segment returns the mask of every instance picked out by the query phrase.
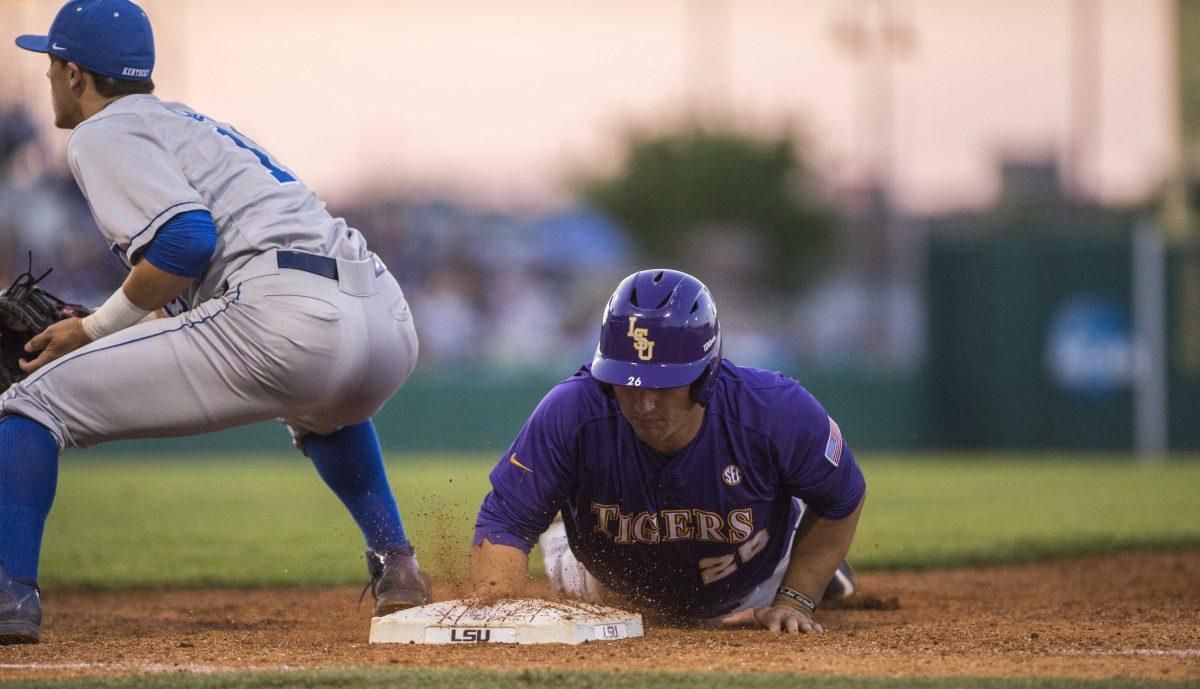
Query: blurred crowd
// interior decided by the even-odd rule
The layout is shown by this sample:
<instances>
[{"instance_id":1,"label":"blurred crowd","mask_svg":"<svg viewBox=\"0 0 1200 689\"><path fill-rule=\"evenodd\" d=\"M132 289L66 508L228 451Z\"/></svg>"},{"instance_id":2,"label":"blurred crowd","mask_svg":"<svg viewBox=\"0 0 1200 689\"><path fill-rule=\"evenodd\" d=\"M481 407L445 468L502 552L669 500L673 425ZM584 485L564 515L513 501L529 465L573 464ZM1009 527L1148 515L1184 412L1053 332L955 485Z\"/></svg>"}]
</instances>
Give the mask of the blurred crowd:
<instances>
[{"instance_id":1,"label":"blurred crowd","mask_svg":"<svg viewBox=\"0 0 1200 689\"><path fill-rule=\"evenodd\" d=\"M74 301L97 303L106 298L123 277L124 269L95 228L89 209L69 172L59 166L47 164L44 147L38 142L39 131L23 108L0 106L0 282L7 283L28 269L31 254L34 271L39 274L51 266L56 272L43 284L47 290Z\"/></svg>"},{"instance_id":2,"label":"blurred crowd","mask_svg":"<svg viewBox=\"0 0 1200 689\"><path fill-rule=\"evenodd\" d=\"M372 249L385 261L409 296L421 341L421 367L472 375L485 370L503 375L532 371L569 373L594 354L602 309L620 278L645 266L628 233L599 210L581 205L528 213L499 213L450 199L383 195L355 199L329 209L365 234ZM689 243L702 254L688 259L718 298L727 355L742 363L795 371L811 364L847 368L878 359L879 299L868 278L833 266L802 298L784 303L755 291L747 277L761 268L762 256L742 234L717 229ZM20 107L0 107L0 282L7 283L28 269L30 251L34 273L55 268L42 287L66 299L92 305L102 303L124 279L126 269L104 242L58 148L40 139L39 128ZM902 309L889 305L884 314L919 328L913 303Z\"/></svg>"},{"instance_id":3,"label":"blurred crowd","mask_svg":"<svg viewBox=\"0 0 1200 689\"><path fill-rule=\"evenodd\" d=\"M445 200L410 201L383 199L366 200L337 209L337 213L365 233L372 248L388 265L406 291L416 319L423 365L482 364L499 370L544 369L568 372L592 356L599 330L600 315L611 289L634 261L627 239L617 226L594 210L578 207L547 214L522 216L485 212Z\"/></svg>"},{"instance_id":4,"label":"blurred crowd","mask_svg":"<svg viewBox=\"0 0 1200 689\"><path fill-rule=\"evenodd\" d=\"M506 369L545 367L566 371L591 358L602 308L614 284L635 261L626 235L602 214L584 207L571 207L548 213L521 215L486 212L449 200L363 199L330 210L360 230L402 284L411 302L421 338L422 365L447 367L469 364ZM92 305L103 302L124 279L125 268L107 247L69 171L45 159L47 147L39 139L39 129L24 110L18 107L0 110L0 280L6 284L29 268L30 252L35 273L54 267L43 288L66 299Z\"/></svg>"}]
</instances>

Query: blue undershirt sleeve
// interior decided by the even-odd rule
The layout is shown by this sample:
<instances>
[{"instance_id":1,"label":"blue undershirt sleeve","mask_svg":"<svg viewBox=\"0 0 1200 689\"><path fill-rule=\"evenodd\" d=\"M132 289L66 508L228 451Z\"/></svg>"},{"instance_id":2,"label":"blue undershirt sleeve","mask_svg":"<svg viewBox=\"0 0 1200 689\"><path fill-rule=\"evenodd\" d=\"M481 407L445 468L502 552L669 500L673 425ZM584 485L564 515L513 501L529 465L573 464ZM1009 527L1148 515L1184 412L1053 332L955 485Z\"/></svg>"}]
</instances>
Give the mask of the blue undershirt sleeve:
<instances>
[{"instance_id":1,"label":"blue undershirt sleeve","mask_svg":"<svg viewBox=\"0 0 1200 689\"><path fill-rule=\"evenodd\" d=\"M211 214L207 211L196 210L178 214L162 226L141 256L160 270L185 278L197 278L207 269L216 246L217 232Z\"/></svg>"}]
</instances>

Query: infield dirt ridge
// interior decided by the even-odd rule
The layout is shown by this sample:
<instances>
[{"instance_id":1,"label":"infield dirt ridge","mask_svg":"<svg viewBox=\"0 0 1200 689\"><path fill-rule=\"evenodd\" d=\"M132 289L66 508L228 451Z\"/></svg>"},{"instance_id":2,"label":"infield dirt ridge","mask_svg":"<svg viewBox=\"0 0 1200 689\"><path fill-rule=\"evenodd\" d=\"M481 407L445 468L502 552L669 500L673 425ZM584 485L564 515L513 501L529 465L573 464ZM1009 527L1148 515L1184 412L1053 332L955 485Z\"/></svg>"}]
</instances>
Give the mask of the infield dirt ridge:
<instances>
[{"instance_id":1,"label":"infield dirt ridge","mask_svg":"<svg viewBox=\"0 0 1200 689\"><path fill-rule=\"evenodd\" d=\"M780 636L757 630L713 630L664 627L649 621L645 638L574 646L372 646L367 643L370 605L356 606L357 588L110 592L106 594L47 590L43 644L0 648L0 679L162 672L367 666L427 668L718 671L741 673L787 672L867 675L1117 677L1169 680L1200 680L1200 552L1128 553L1044 563L917 572L863 572L859 578L864 598L817 613L829 632L820 636ZM438 589L440 599L454 592Z\"/></svg>"}]
</instances>

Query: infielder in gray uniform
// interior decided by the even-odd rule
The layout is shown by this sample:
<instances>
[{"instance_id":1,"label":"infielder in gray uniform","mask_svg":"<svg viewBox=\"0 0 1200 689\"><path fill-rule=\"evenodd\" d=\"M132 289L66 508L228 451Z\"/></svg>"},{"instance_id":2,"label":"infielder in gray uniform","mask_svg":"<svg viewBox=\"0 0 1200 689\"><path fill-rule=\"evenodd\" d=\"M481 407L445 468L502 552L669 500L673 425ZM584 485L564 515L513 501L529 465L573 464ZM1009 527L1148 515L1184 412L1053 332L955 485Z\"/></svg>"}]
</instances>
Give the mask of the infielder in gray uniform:
<instances>
[{"instance_id":1,"label":"infielder in gray uniform","mask_svg":"<svg viewBox=\"0 0 1200 689\"><path fill-rule=\"evenodd\" d=\"M47 36L20 36L18 46L50 55L49 77L57 127L73 130L67 152L71 169L113 251L131 268L125 284L92 315L58 322L30 341L22 368L29 376L0 396L0 642L37 642L41 615L36 579L43 525L53 499L60 451L119 439L190 435L280 418L352 515L365 535L377 615L429 601L428 577L419 570L388 483L371 418L407 379L417 360L417 341L408 305L397 282L368 247L362 235L328 213L311 189L256 143L227 124L152 95L153 40L148 17L130 0L72 0L58 14Z\"/></svg>"}]
</instances>

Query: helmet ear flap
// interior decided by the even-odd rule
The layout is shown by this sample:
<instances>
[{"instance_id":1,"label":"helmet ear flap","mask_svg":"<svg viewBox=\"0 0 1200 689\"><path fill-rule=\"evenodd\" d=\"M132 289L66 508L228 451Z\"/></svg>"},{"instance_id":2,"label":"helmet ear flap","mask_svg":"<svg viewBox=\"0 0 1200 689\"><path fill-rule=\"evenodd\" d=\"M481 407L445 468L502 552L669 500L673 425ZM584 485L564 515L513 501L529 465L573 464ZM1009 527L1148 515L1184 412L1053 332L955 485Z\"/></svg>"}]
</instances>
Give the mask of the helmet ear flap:
<instances>
[{"instance_id":1,"label":"helmet ear flap","mask_svg":"<svg viewBox=\"0 0 1200 689\"><path fill-rule=\"evenodd\" d=\"M703 396L704 388L708 380L712 367L711 365L705 368L704 372L689 386L689 396L692 401L699 404L704 405Z\"/></svg>"},{"instance_id":2,"label":"helmet ear flap","mask_svg":"<svg viewBox=\"0 0 1200 689\"><path fill-rule=\"evenodd\" d=\"M692 400L703 407L707 407L709 401L715 384L717 372L722 362L722 357L719 352L717 356L704 371L690 386L689 391L689 395Z\"/></svg>"}]
</instances>

